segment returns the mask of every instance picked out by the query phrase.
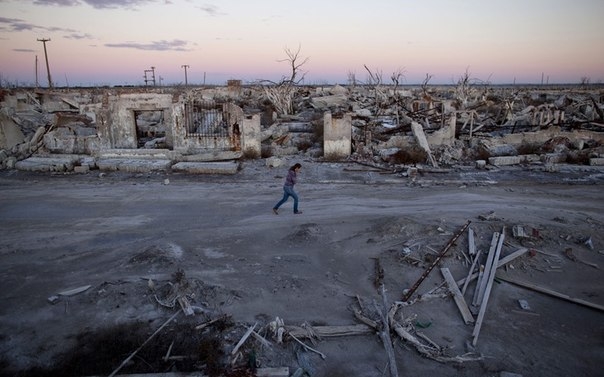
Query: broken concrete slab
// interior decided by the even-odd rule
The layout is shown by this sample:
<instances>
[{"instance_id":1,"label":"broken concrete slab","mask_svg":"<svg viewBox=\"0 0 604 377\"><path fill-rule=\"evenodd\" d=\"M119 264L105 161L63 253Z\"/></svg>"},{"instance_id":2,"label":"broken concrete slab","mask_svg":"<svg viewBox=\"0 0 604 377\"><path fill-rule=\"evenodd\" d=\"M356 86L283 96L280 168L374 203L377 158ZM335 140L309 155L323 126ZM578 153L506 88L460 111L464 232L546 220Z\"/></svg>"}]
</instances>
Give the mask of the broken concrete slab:
<instances>
[{"instance_id":1,"label":"broken concrete slab","mask_svg":"<svg viewBox=\"0 0 604 377\"><path fill-rule=\"evenodd\" d=\"M172 164L172 161L167 159L131 159L109 158L100 158L97 162L98 168L103 171L120 171L134 173L143 173L155 171L167 171Z\"/></svg>"},{"instance_id":2,"label":"broken concrete slab","mask_svg":"<svg viewBox=\"0 0 604 377\"><path fill-rule=\"evenodd\" d=\"M186 155L178 157L178 162L212 162L233 160L241 158L243 152L239 151L216 150L210 151L198 153L191 155Z\"/></svg>"},{"instance_id":3,"label":"broken concrete slab","mask_svg":"<svg viewBox=\"0 0 604 377\"><path fill-rule=\"evenodd\" d=\"M239 168L239 164L235 162L180 162L175 164L171 166L172 171L183 172L193 174L225 174L229 175L236 174Z\"/></svg>"},{"instance_id":4,"label":"broken concrete slab","mask_svg":"<svg viewBox=\"0 0 604 377\"><path fill-rule=\"evenodd\" d=\"M107 159L118 158L150 159L168 159L172 156L170 150L166 149L111 149L109 150L103 150L98 153L98 157Z\"/></svg>"},{"instance_id":5,"label":"broken concrete slab","mask_svg":"<svg viewBox=\"0 0 604 377\"><path fill-rule=\"evenodd\" d=\"M497 157L489 157L488 161L490 165L499 166L506 166L519 164L521 161L521 157L517 156L501 156Z\"/></svg>"},{"instance_id":6,"label":"broken concrete slab","mask_svg":"<svg viewBox=\"0 0 604 377\"><path fill-rule=\"evenodd\" d=\"M30 157L15 163L15 168L18 170L36 172L65 172L72 171L78 159L76 156L71 156L46 157Z\"/></svg>"}]
</instances>

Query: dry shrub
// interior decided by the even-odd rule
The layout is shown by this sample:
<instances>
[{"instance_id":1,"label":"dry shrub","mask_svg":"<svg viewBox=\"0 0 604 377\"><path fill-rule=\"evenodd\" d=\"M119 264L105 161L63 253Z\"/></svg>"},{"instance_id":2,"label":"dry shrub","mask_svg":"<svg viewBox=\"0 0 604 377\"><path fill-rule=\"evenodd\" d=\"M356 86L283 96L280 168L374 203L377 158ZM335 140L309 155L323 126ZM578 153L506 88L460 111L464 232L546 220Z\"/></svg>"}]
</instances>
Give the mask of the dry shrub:
<instances>
[{"instance_id":1,"label":"dry shrub","mask_svg":"<svg viewBox=\"0 0 604 377\"><path fill-rule=\"evenodd\" d=\"M397 164L408 164L423 163L427 161L429 156L428 156L427 152L418 146L413 146L407 149L401 150L390 156L390 163Z\"/></svg>"},{"instance_id":2,"label":"dry shrub","mask_svg":"<svg viewBox=\"0 0 604 377\"><path fill-rule=\"evenodd\" d=\"M332 162L337 162L342 160L342 158L339 154L333 153L329 153L324 155L324 159L327 161Z\"/></svg>"},{"instance_id":3,"label":"dry shrub","mask_svg":"<svg viewBox=\"0 0 604 377\"><path fill-rule=\"evenodd\" d=\"M244 160L252 160L257 159L261 156L260 155L256 149L251 148L247 148L243 151L242 156Z\"/></svg>"},{"instance_id":4,"label":"dry shrub","mask_svg":"<svg viewBox=\"0 0 604 377\"><path fill-rule=\"evenodd\" d=\"M522 144L517 147L518 154L521 155L534 154L538 154L540 149L540 145L538 144L523 142Z\"/></svg>"},{"instance_id":5,"label":"dry shrub","mask_svg":"<svg viewBox=\"0 0 604 377\"><path fill-rule=\"evenodd\" d=\"M311 141L307 140L302 140L298 142L296 146L299 151L306 151L313 146L313 143Z\"/></svg>"},{"instance_id":6,"label":"dry shrub","mask_svg":"<svg viewBox=\"0 0 604 377\"><path fill-rule=\"evenodd\" d=\"M273 152L272 148L268 145L262 145L261 148L261 157L264 158L268 158L273 156Z\"/></svg>"},{"instance_id":7,"label":"dry shrub","mask_svg":"<svg viewBox=\"0 0 604 377\"><path fill-rule=\"evenodd\" d=\"M478 160L483 160L488 161L488 160L491 156L491 155L487 148L482 147L478 147L475 151L475 159Z\"/></svg>"},{"instance_id":8,"label":"dry shrub","mask_svg":"<svg viewBox=\"0 0 604 377\"><path fill-rule=\"evenodd\" d=\"M589 152L583 151L578 151L572 150L567 153L567 158L566 162L570 164L587 165L589 165L590 156Z\"/></svg>"},{"instance_id":9,"label":"dry shrub","mask_svg":"<svg viewBox=\"0 0 604 377\"><path fill-rule=\"evenodd\" d=\"M558 136L548 140L544 143L542 147L542 151L546 153L554 153L564 151L571 149L571 142L569 138L565 137Z\"/></svg>"},{"instance_id":10,"label":"dry shrub","mask_svg":"<svg viewBox=\"0 0 604 377\"><path fill-rule=\"evenodd\" d=\"M323 118L321 117L322 118L312 120L311 123L313 127L313 131L312 140L314 142L319 142L323 140L324 134L324 129Z\"/></svg>"}]
</instances>

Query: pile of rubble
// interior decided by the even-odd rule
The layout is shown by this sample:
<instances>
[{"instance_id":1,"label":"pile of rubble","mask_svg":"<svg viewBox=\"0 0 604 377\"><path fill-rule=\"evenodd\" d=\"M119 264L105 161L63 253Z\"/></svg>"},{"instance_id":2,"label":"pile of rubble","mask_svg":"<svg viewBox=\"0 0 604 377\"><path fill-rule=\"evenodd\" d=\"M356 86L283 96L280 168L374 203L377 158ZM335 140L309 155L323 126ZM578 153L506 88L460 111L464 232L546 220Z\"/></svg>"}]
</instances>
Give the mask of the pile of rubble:
<instances>
[{"instance_id":1,"label":"pile of rubble","mask_svg":"<svg viewBox=\"0 0 604 377\"><path fill-rule=\"evenodd\" d=\"M428 165L435 167L450 167L458 165L474 165L479 167L525 164L539 165L550 171L555 171L556 164L604 165L604 90L600 86L582 87L562 86L558 87L480 86L413 86L405 87L381 85L343 86L338 85L330 87L297 86L291 104L292 114L283 114L260 87L194 89L192 93L185 93L182 88L156 88L156 93L171 94L174 100L194 94L203 98L225 99L240 106L245 116L261 115L260 136L262 157L294 155L328 159L323 150L324 115L328 113L334 117L349 116L352 126L350 160L391 168ZM109 111L108 98L118 95L123 88L101 89L92 88L54 91L16 89L0 91L0 169L18 169L17 162L33 156L55 157L59 155L77 155L63 170L70 171L82 165L97 169L94 159L86 158L103 149L101 138L112 136L103 134L103 111ZM160 110L153 118L136 120L137 125L155 131L137 144L140 149L166 149L165 126L172 120L164 118ZM150 88L128 88L128 95L149 94ZM130 131L119 129L110 131L115 135ZM215 160L225 160L222 155Z\"/></svg>"}]
</instances>

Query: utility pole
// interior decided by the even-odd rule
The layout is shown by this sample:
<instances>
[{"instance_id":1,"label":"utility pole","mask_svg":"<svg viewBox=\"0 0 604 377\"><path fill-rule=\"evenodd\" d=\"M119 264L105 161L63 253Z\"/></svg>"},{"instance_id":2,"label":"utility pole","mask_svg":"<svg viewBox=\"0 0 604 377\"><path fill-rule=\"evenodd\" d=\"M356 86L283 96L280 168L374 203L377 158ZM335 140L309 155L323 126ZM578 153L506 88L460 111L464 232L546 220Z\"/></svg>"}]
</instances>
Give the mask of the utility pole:
<instances>
[{"instance_id":1,"label":"utility pole","mask_svg":"<svg viewBox=\"0 0 604 377\"><path fill-rule=\"evenodd\" d=\"M48 39L37 39L37 41L43 42L47 70L48 78L48 82L49 88L52 88L51 74L50 73L48 58L47 53L46 42L50 41L49 37Z\"/></svg>"},{"instance_id":2,"label":"utility pole","mask_svg":"<svg viewBox=\"0 0 604 377\"><path fill-rule=\"evenodd\" d=\"M151 70L144 70L144 76L145 86L147 86L148 82L152 82L154 87L156 85L155 76L155 71L154 73L155 67L151 67ZM151 78L150 80L147 76L147 73L151 73Z\"/></svg>"},{"instance_id":3,"label":"utility pole","mask_svg":"<svg viewBox=\"0 0 604 377\"><path fill-rule=\"evenodd\" d=\"M38 75L38 57L36 54L35 59L35 86L37 90L39 86Z\"/></svg>"},{"instance_id":4,"label":"utility pole","mask_svg":"<svg viewBox=\"0 0 604 377\"><path fill-rule=\"evenodd\" d=\"M153 86L156 86L155 71L155 67L153 66L151 67L152 75Z\"/></svg>"},{"instance_id":5,"label":"utility pole","mask_svg":"<svg viewBox=\"0 0 604 377\"><path fill-rule=\"evenodd\" d=\"M187 75L187 67L188 69L189 65L183 65L180 67L184 68L185 78L185 88L188 84Z\"/></svg>"}]
</instances>

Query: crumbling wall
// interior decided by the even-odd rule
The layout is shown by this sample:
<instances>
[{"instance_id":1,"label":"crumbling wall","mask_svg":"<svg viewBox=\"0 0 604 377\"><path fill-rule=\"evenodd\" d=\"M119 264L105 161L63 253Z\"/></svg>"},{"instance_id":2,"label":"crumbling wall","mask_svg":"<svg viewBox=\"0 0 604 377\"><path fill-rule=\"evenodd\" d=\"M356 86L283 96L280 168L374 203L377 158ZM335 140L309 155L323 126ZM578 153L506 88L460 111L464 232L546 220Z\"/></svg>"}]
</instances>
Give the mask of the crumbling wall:
<instances>
[{"instance_id":1,"label":"crumbling wall","mask_svg":"<svg viewBox=\"0 0 604 377\"><path fill-rule=\"evenodd\" d=\"M97 114L97 119L102 119L101 123L97 126L102 149L135 149L138 147L137 142L137 135L135 113L137 111L156 111L160 110L164 112L164 119L172 119L172 114L173 110L172 101L173 96L170 94L146 93L128 93L109 97L107 110L101 110L101 114ZM166 127L166 134L165 143L168 149L172 149L174 137L172 131L173 127Z\"/></svg>"},{"instance_id":2,"label":"crumbling wall","mask_svg":"<svg viewBox=\"0 0 604 377\"><path fill-rule=\"evenodd\" d=\"M332 159L346 158L351 154L352 146L351 142L352 136L352 122L350 114L346 114L339 118L334 118L331 113L327 112L324 115L324 157Z\"/></svg>"}]
</instances>

